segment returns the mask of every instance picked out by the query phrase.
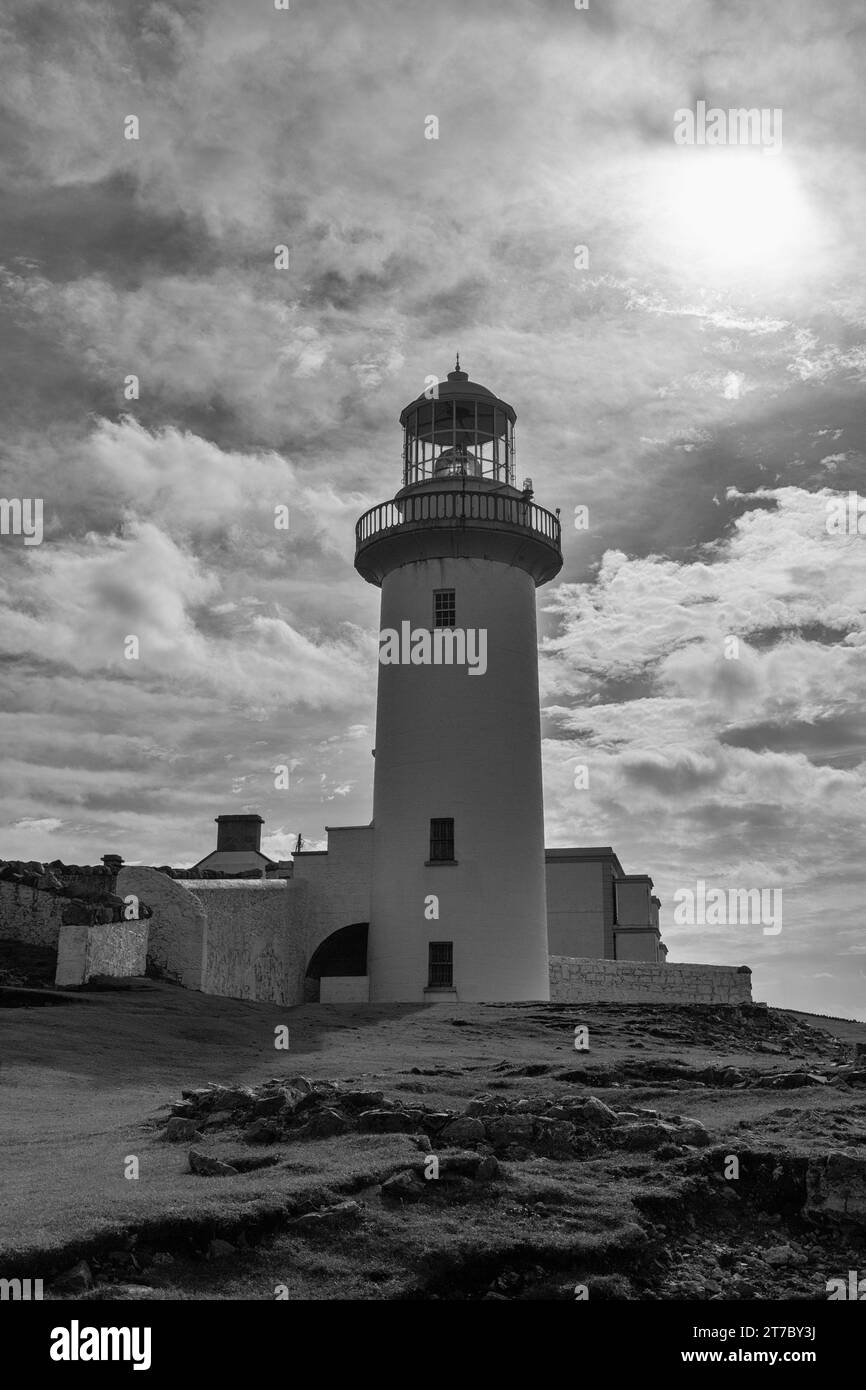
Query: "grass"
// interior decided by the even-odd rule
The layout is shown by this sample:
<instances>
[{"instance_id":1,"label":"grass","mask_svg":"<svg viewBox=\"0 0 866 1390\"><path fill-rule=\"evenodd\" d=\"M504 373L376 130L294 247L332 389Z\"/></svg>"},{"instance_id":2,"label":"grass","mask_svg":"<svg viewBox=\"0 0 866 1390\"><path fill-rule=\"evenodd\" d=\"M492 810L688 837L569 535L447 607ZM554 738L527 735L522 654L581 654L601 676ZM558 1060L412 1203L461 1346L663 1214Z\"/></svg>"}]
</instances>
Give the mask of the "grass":
<instances>
[{"instance_id":1,"label":"grass","mask_svg":"<svg viewBox=\"0 0 866 1390\"><path fill-rule=\"evenodd\" d=\"M24 1259L34 1275L87 1252L94 1241L124 1249L133 1230L141 1248L174 1252L146 1271L150 1297L271 1299L278 1284L293 1298L467 1297L501 1277L506 1296L535 1267L533 1296L560 1297L587 1266L616 1276L640 1264L641 1196L671 1174L642 1154L622 1154L565 1162L535 1157L508 1164L503 1182L465 1197L394 1208L378 1199L378 1183L420 1156L408 1136L348 1134L332 1140L294 1142L274 1149L279 1162L232 1178L198 1178L187 1172L187 1146L162 1143L157 1125L182 1087L214 1081L253 1085L273 1075L345 1080L434 1108L459 1110L481 1090L512 1097L589 1090L621 1109L637 1104L702 1119L718 1138L813 1152L863 1143L866 1095L824 1090L731 1092L686 1080L613 1083L625 1066L637 1076L645 1059L692 1068L731 1065L774 1071L786 1057L758 1054L723 1026L710 1046L688 1037L689 1019L669 1010L607 1006L306 1006L293 1009L206 996L150 980L137 990L64 995L59 1007L0 1009L0 1161L4 1175L0 1272ZM348 1194L362 1202L358 1224L325 1237L286 1228L288 1217ZM209 1131L204 1147L218 1157L269 1153L242 1145L237 1134ZM201 1259L209 1238L217 1233L242 1246L230 1259ZM846 1040L866 1039L866 1024L820 1019L816 1024ZM590 1023L591 1056L574 1053L574 1023ZM290 1029L289 1053L274 1050L274 1028L284 1022ZM814 1058L798 1065L825 1064L829 1045L816 1042ZM137 1180L123 1176L131 1155L140 1163ZM587 1068L597 1073L591 1089L580 1084Z\"/></svg>"}]
</instances>

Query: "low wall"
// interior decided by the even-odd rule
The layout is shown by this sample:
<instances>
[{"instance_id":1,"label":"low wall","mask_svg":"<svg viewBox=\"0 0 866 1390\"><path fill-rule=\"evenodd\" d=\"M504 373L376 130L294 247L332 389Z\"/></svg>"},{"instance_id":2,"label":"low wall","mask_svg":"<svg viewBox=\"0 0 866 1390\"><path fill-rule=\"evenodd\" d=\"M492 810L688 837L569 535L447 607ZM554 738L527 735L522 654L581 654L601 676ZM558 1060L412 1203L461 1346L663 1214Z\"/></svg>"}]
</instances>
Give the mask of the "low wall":
<instances>
[{"instance_id":1,"label":"low wall","mask_svg":"<svg viewBox=\"0 0 866 1390\"><path fill-rule=\"evenodd\" d=\"M63 912L69 902L68 898L56 893L41 890L22 884L0 881L0 937L23 942L33 945L57 948Z\"/></svg>"},{"instance_id":2,"label":"low wall","mask_svg":"<svg viewBox=\"0 0 866 1390\"><path fill-rule=\"evenodd\" d=\"M201 989L208 994L287 1005L302 1003L310 916L310 884L283 879L261 880L213 880L181 880L189 897L200 904L205 922Z\"/></svg>"},{"instance_id":3,"label":"low wall","mask_svg":"<svg viewBox=\"0 0 866 1390\"><path fill-rule=\"evenodd\" d=\"M101 975L123 978L145 975L147 954L148 924L146 920L130 920L121 922L95 925L70 924L61 927L58 940L58 955L55 982L59 987L83 984L93 977Z\"/></svg>"},{"instance_id":4,"label":"low wall","mask_svg":"<svg viewBox=\"0 0 866 1390\"><path fill-rule=\"evenodd\" d=\"M738 1004L751 1002L751 970L747 967L619 961L550 956L551 1002L583 1002Z\"/></svg>"}]
</instances>

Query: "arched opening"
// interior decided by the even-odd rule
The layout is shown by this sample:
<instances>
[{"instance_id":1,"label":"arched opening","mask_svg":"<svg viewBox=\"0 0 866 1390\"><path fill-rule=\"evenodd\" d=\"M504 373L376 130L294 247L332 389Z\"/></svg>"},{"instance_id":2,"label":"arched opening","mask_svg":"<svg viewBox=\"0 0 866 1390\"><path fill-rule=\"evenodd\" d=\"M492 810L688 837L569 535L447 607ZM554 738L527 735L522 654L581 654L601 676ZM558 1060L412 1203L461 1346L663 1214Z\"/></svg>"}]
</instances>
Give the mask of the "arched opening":
<instances>
[{"instance_id":1,"label":"arched opening","mask_svg":"<svg viewBox=\"0 0 866 1390\"><path fill-rule=\"evenodd\" d=\"M315 950L307 966L304 991L304 1002L320 1002L321 978L359 979L367 976L367 957L368 923L355 923L339 929L324 939Z\"/></svg>"}]
</instances>

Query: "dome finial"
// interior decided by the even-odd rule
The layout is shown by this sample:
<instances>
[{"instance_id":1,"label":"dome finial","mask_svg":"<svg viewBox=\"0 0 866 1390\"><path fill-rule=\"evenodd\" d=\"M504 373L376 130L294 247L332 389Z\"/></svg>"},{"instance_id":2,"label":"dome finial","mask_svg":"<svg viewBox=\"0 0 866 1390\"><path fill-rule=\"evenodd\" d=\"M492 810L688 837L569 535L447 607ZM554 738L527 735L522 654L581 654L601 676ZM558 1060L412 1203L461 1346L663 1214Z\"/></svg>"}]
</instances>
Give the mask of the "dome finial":
<instances>
[{"instance_id":1,"label":"dome finial","mask_svg":"<svg viewBox=\"0 0 866 1390\"><path fill-rule=\"evenodd\" d=\"M459 350L456 355L455 371L459 372L461 370L460 367Z\"/></svg>"}]
</instances>

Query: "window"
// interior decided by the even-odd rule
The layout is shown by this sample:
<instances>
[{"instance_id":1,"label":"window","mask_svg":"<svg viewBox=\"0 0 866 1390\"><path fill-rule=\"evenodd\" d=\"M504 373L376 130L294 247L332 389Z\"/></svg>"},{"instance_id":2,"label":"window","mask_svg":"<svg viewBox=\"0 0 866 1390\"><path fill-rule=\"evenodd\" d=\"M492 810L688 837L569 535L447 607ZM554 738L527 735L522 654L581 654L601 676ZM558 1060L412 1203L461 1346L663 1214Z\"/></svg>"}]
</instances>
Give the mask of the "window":
<instances>
[{"instance_id":1,"label":"window","mask_svg":"<svg viewBox=\"0 0 866 1390\"><path fill-rule=\"evenodd\" d=\"M430 942L428 947L429 957L429 972L428 987L453 987L453 942Z\"/></svg>"},{"instance_id":2,"label":"window","mask_svg":"<svg viewBox=\"0 0 866 1390\"><path fill-rule=\"evenodd\" d=\"M456 602L455 589L434 591L434 628L452 628L456 626Z\"/></svg>"},{"instance_id":3,"label":"window","mask_svg":"<svg viewBox=\"0 0 866 1390\"><path fill-rule=\"evenodd\" d=\"M430 862L454 861L454 818L430 819Z\"/></svg>"}]
</instances>

